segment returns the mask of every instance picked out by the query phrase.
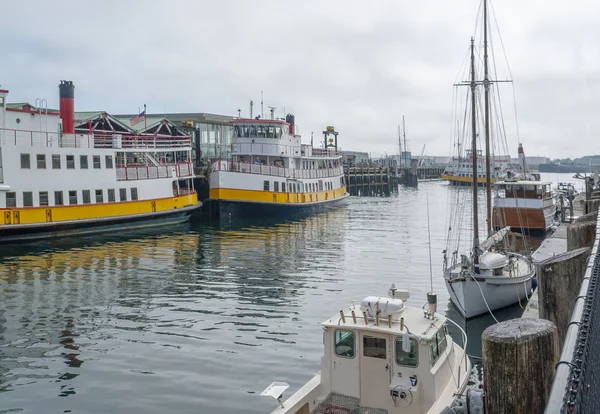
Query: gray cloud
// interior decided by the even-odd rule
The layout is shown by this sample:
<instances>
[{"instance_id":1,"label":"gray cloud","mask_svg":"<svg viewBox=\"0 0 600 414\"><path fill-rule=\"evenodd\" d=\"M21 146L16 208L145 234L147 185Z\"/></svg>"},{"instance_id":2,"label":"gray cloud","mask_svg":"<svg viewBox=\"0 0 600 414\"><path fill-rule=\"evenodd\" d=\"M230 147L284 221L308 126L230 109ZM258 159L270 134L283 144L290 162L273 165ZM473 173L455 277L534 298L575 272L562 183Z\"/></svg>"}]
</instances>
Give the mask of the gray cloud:
<instances>
[{"instance_id":1,"label":"gray cloud","mask_svg":"<svg viewBox=\"0 0 600 414\"><path fill-rule=\"evenodd\" d=\"M452 2L346 1L171 1L105 1L100 8L96 3L66 0L52 3L15 3L3 6L0 83L11 90L11 101L34 101L36 97L46 97L50 105L57 106L57 80L70 79L76 83L76 105L79 110L103 109L113 113L134 112L145 102L150 112L191 111L237 114L238 107L247 116L250 98L260 111L260 90L264 91L265 108L275 105L277 114L293 110L306 142L312 130L318 138L325 125L336 125L343 148L370 152L374 155L397 152L397 126L405 114L411 149L418 154L425 143L428 154L449 155L452 144L453 84L459 73L474 29L479 1L456 0ZM520 135L528 154L570 158L600 151L595 134L600 126L594 115L598 108L600 61L596 16L600 15L600 5L588 0L578 2L576 7L564 2L507 0L493 3L515 83ZM517 141L513 109L508 103L512 97L512 86L502 87L510 151L515 155ZM508 70L498 63L499 77L509 76ZM495 52L497 63L504 59L501 51ZM494 47L501 46L498 38L494 37Z\"/></svg>"}]
</instances>

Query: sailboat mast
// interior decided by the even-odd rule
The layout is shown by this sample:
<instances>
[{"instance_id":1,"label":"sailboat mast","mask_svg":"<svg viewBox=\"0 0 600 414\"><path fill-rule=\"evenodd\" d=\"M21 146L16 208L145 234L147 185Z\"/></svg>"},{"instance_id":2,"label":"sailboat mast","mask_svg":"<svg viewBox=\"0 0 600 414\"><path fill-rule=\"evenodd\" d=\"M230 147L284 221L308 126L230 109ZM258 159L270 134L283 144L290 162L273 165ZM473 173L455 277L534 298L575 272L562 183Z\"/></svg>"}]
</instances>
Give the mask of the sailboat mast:
<instances>
[{"instance_id":1,"label":"sailboat mast","mask_svg":"<svg viewBox=\"0 0 600 414\"><path fill-rule=\"evenodd\" d=\"M401 134L400 125L398 125L398 137L399 151L399 155L398 166L401 167L402 167L402 151Z\"/></svg>"},{"instance_id":2,"label":"sailboat mast","mask_svg":"<svg viewBox=\"0 0 600 414\"><path fill-rule=\"evenodd\" d=\"M404 116L402 117L403 131L404 147L404 151L407 152L406 134L405 127L405 121Z\"/></svg>"},{"instance_id":3,"label":"sailboat mast","mask_svg":"<svg viewBox=\"0 0 600 414\"><path fill-rule=\"evenodd\" d=\"M472 132L472 177L473 181L472 185L473 197L473 256L474 272L479 274L479 259L477 251L479 246L478 227L478 204L477 195L478 189L477 180L477 146L476 123L476 92L477 84L475 78L475 67L474 44L474 39L471 37L471 110Z\"/></svg>"},{"instance_id":4,"label":"sailboat mast","mask_svg":"<svg viewBox=\"0 0 600 414\"><path fill-rule=\"evenodd\" d=\"M484 17L483 21L484 39L484 100L485 122L485 134L486 156L486 190L487 212L487 225L488 237L490 237L492 233L492 214L491 191L490 145L490 127L489 104L489 90L490 84L488 68L488 43L487 36L488 32L487 25L487 0L483 0L483 11Z\"/></svg>"}]
</instances>

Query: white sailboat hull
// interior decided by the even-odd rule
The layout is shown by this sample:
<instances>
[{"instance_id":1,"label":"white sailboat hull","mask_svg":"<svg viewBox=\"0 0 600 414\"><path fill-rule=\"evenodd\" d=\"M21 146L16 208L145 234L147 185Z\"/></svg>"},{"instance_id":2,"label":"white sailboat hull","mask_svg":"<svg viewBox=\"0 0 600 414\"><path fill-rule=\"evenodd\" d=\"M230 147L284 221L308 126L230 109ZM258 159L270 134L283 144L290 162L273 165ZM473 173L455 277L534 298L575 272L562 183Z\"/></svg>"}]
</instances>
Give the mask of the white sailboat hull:
<instances>
[{"instance_id":1,"label":"white sailboat hull","mask_svg":"<svg viewBox=\"0 0 600 414\"><path fill-rule=\"evenodd\" d=\"M526 275L514 277L491 276L474 278L469 277L453 280L446 278L446 285L452 301L461 313L467 319L480 315L518 303L528 299L531 294L532 280L534 275L533 271Z\"/></svg>"}]
</instances>

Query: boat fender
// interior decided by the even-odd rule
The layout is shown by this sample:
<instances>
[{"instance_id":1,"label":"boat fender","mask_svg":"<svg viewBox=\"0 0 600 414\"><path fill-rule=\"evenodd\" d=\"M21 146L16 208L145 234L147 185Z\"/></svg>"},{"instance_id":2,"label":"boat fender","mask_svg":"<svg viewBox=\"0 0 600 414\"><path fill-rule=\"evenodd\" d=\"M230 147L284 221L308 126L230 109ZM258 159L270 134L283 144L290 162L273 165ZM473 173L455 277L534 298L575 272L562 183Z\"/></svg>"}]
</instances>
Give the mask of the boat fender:
<instances>
[{"instance_id":1,"label":"boat fender","mask_svg":"<svg viewBox=\"0 0 600 414\"><path fill-rule=\"evenodd\" d=\"M466 401L467 399L467 409L466 414L484 414L484 394L482 390L470 389L467 392Z\"/></svg>"},{"instance_id":2,"label":"boat fender","mask_svg":"<svg viewBox=\"0 0 600 414\"><path fill-rule=\"evenodd\" d=\"M537 286L537 278L535 275L532 280L532 285L531 290L532 292L535 291L535 290Z\"/></svg>"}]
</instances>

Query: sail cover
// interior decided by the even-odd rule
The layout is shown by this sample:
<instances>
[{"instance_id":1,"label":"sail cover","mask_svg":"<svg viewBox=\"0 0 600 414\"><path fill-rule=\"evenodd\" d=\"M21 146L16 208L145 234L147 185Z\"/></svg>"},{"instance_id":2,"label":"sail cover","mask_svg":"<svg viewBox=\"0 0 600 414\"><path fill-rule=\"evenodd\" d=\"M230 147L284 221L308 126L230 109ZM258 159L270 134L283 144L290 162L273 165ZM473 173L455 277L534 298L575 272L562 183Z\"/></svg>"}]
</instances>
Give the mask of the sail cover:
<instances>
[{"instance_id":1,"label":"sail cover","mask_svg":"<svg viewBox=\"0 0 600 414\"><path fill-rule=\"evenodd\" d=\"M509 231L510 227L508 226L504 228L503 228L488 238L479 245L479 251L484 252L488 250L495 244L501 241Z\"/></svg>"}]
</instances>

